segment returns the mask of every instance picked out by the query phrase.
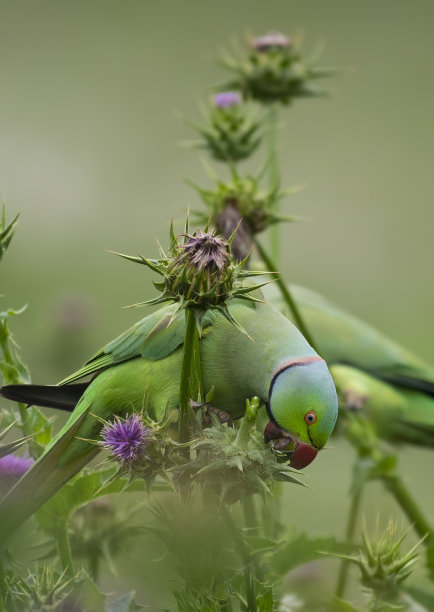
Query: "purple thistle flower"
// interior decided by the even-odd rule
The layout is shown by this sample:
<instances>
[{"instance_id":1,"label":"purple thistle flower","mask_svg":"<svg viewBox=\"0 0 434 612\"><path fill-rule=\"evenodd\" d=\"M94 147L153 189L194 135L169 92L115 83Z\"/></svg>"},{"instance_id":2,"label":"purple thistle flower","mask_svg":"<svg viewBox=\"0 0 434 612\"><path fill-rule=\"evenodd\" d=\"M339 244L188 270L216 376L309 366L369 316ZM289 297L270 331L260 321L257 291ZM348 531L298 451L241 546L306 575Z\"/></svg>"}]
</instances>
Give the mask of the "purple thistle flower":
<instances>
[{"instance_id":1,"label":"purple thistle flower","mask_svg":"<svg viewBox=\"0 0 434 612\"><path fill-rule=\"evenodd\" d=\"M26 455L22 457L10 454L0 458L0 497L6 494L34 463L34 459Z\"/></svg>"},{"instance_id":2,"label":"purple thistle flower","mask_svg":"<svg viewBox=\"0 0 434 612\"><path fill-rule=\"evenodd\" d=\"M271 31L266 34L262 36L256 38L252 40L252 46L259 52L267 52L271 48L285 48L291 46L291 39L283 34L279 32L275 31Z\"/></svg>"},{"instance_id":3,"label":"purple thistle flower","mask_svg":"<svg viewBox=\"0 0 434 612\"><path fill-rule=\"evenodd\" d=\"M237 106L242 103L242 98L240 93L233 91L227 91L229 92L224 92L216 94L214 98L214 103L216 107L222 109L230 107Z\"/></svg>"},{"instance_id":4,"label":"purple thistle flower","mask_svg":"<svg viewBox=\"0 0 434 612\"><path fill-rule=\"evenodd\" d=\"M140 458L144 453L145 448L150 440L151 429L144 426L141 419L136 413L123 419L115 415L115 421L107 423L101 430L101 435L103 439L100 443L103 447L111 451L115 458L124 464L132 464Z\"/></svg>"},{"instance_id":5,"label":"purple thistle flower","mask_svg":"<svg viewBox=\"0 0 434 612\"><path fill-rule=\"evenodd\" d=\"M33 465L34 461L31 457L25 456L22 457L9 454L11 455L6 455L0 458L0 477L2 480L5 476L8 479L17 480Z\"/></svg>"}]
</instances>

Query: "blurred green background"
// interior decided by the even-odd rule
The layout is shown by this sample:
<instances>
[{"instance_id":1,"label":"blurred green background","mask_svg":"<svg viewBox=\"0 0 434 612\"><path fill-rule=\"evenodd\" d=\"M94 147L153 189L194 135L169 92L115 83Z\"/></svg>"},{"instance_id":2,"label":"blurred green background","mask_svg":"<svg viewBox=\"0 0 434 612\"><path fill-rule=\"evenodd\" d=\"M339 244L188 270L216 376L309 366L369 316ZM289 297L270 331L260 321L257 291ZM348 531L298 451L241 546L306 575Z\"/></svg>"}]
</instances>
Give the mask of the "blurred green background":
<instances>
[{"instance_id":1,"label":"blurred green background","mask_svg":"<svg viewBox=\"0 0 434 612\"><path fill-rule=\"evenodd\" d=\"M12 246L1 267L1 307L28 304L28 311L15 322L15 335L35 382L53 383L79 365L100 346L146 313L120 307L152 296L151 273L108 254L106 249L156 256L156 238L166 245L170 218L183 219L187 205L199 207L198 197L182 180L187 177L205 186L210 185L196 151L179 147L180 141L195 137L191 129L177 117L177 112L198 118L198 104L210 95L209 87L228 77L216 60L217 50L229 46L233 38L244 40L273 28L302 36L304 56L324 42L321 65L342 67L341 74L328 83L334 94L326 99L300 101L280 113L283 125L279 145L283 186L302 183L308 187L285 202L284 211L310 216L311 222L283 227L282 272L286 279L315 288L434 363L432 262L434 258L433 224L434 82L434 3L430 0L343 1L331 0L212 1L207 0L30 2L0 0L0 192L6 200L9 216L21 211L20 225ZM341 533L353 455L343 442L337 442L308 470L315 493L297 490L297 503L292 501L288 521L310 526L313 531ZM432 486L427 487L425 466L433 460L429 451L404 450L401 464L415 494L425 497L425 509L434 521ZM392 503L373 486L371 516L389 512ZM256 170L263 159L260 154L240 168Z\"/></svg>"}]
</instances>

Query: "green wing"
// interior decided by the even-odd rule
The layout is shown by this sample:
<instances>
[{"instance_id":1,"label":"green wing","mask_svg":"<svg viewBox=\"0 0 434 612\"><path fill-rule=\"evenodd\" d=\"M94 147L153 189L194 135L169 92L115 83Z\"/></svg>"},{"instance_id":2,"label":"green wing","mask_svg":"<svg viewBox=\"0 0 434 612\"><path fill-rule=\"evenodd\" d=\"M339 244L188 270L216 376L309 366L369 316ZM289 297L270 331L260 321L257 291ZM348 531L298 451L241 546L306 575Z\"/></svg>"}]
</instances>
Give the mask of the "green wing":
<instances>
[{"instance_id":1,"label":"green wing","mask_svg":"<svg viewBox=\"0 0 434 612\"><path fill-rule=\"evenodd\" d=\"M158 361L168 356L183 344L185 335L185 318L184 311L177 311L177 305L171 305L160 309L141 320L97 352L84 366L61 381L58 385L65 385L96 373L105 368L138 357L142 357L154 361ZM206 315L203 322L204 329L210 325L210 318Z\"/></svg>"},{"instance_id":2,"label":"green wing","mask_svg":"<svg viewBox=\"0 0 434 612\"><path fill-rule=\"evenodd\" d=\"M63 385L74 382L84 377L94 374L104 368L141 356L154 361L162 359L171 353L183 343L185 332L185 318L183 312L176 312L176 305L171 305L160 309L139 321L126 331L110 342L89 359L84 366L61 381L58 385Z\"/></svg>"}]
</instances>

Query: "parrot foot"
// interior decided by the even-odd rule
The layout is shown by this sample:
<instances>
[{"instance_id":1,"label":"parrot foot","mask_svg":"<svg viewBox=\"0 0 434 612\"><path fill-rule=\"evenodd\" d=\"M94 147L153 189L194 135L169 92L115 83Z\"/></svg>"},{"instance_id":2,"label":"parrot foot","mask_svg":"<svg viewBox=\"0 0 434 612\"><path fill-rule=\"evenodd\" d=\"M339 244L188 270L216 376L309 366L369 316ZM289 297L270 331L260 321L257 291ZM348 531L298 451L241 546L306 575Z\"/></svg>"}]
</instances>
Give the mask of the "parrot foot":
<instances>
[{"instance_id":1,"label":"parrot foot","mask_svg":"<svg viewBox=\"0 0 434 612\"><path fill-rule=\"evenodd\" d=\"M226 423L231 422L231 416L226 412L213 406L206 402L204 403L198 403L191 400L190 404L193 410L198 411L201 407L206 409L203 420L203 424L206 426L210 426L212 424L211 419L209 413L216 415L221 423Z\"/></svg>"},{"instance_id":2,"label":"parrot foot","mask_svg":"<svg viewBox=\"0 0 434 612\"><path fill-rule=\"evenodd\" d=\"M345 410L352 411L358 411L362 409L365 403L369 398L369 396L353 389L349 388L342 391L342 405Z\"/></svg>"}]
</instances>

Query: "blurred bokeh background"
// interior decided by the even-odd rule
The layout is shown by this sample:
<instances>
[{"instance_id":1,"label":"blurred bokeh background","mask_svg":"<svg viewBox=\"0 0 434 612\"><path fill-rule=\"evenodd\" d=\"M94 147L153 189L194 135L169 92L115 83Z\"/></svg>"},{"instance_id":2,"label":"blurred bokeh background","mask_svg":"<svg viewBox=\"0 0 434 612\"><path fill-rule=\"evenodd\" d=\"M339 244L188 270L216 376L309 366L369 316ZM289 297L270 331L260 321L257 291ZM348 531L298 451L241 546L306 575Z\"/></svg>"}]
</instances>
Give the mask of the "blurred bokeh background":
<instances>
[{"instance_id":1,"label":"blurred bokeh background","mask_svg":"<svg viewBox=\"0 0 434 612\"><path fill-rule=\"evenodd\" d=\"M1 268L1 307L29 305L26 313L16 320L14 332L35 382L53 383L83 362L92 352L146 313L120 307L154 296L151 273L106 253L106 249L156 256L156 238L166 245L170 218L183 219L187 206L199 207L198 196L182 180L187 177L205 186L211 185L196 152L178 144L194 135L178 114L199 118L199 103L208 99L211 87L228 76L216 60L218 50L273 28L302 37L305 56L322 44L321 65L341 67L341 74L328 82L332 97L298 102L281 112L279 151L283 186L304 183L307 188L284 202L284 211L309 216L312 221L282 228L282 274L289 280L312 287L373 324L426 359L434 363L433 205L434 101L434 5L431 0L344 1L246 0L199 0L154 2L98 0L18 2L0 0L0 194L5 198L9 216L22 212L18 232ZM353 454L341 441L308 470L314 491L299 491L288 512L288 520L317 531L342 533ZM432 483L427 487L425 466L433 460L428 451L404 450L401 465L414 492L425 499L425 509L434 521ZM372 484L371 515L388 514L394 504ZM240 168L253 171L264 161L260 154Z\"/></svg>"}]
</instances>

